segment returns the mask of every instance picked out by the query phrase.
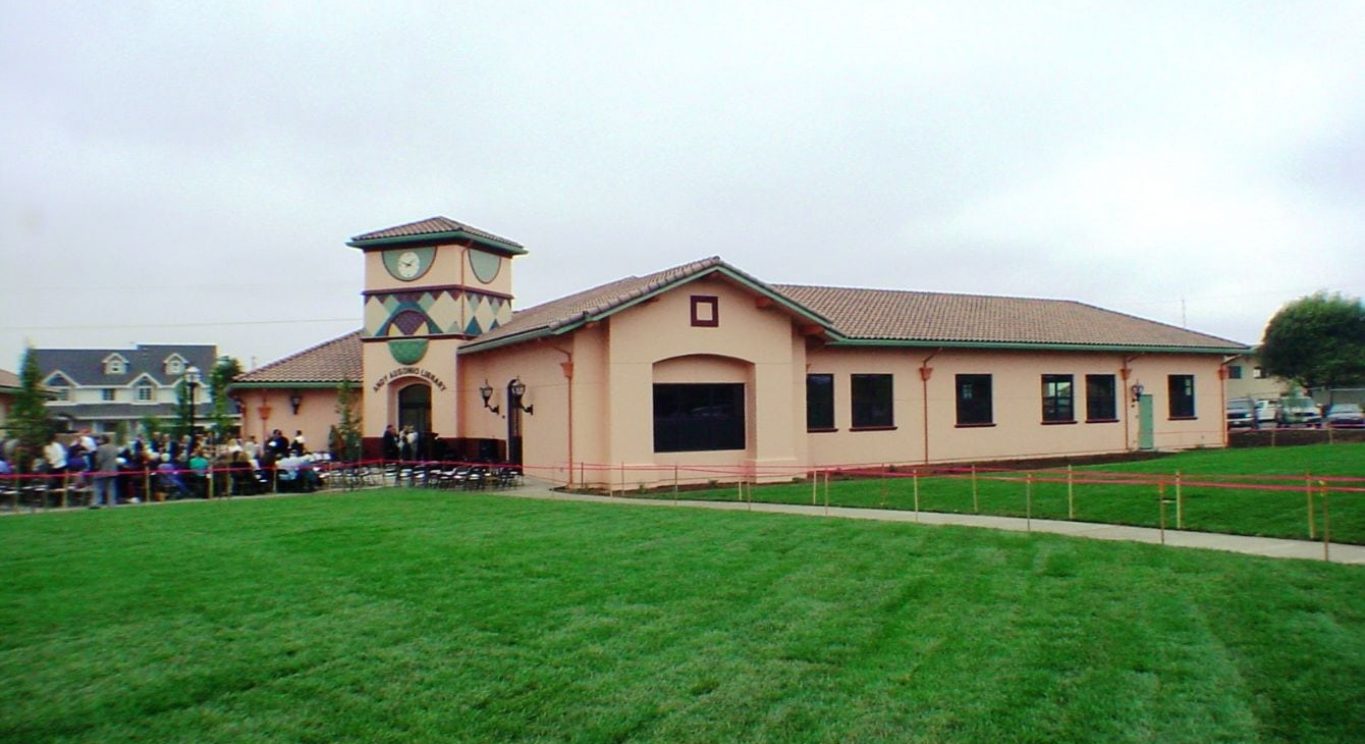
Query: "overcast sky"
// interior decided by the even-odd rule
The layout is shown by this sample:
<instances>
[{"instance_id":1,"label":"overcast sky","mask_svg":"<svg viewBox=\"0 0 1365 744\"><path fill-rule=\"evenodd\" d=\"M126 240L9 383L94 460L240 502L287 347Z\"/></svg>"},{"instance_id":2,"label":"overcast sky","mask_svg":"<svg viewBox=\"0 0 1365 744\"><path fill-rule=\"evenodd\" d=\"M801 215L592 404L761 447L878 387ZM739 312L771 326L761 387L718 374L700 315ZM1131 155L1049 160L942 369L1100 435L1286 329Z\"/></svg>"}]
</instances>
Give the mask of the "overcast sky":
<instances>
[{"instance_id":1,"label":"overcast sky","mask_svg":"<svg viewBox=\"0 0 1365 744\"><path fill-rule=\"evenodd\" d=\"M16 369L25 339L40 347L118 347L157 342L214 343L250 368L360 327L362 262L347 238L384 227L441 214L519 241L530 251L515 263L516 306L525 307L610 280L715 255L766 281L1075 299L1253 344L1282 303L1320 289L1365 294L1365 3L1218 2L1064 3L708 3L319 3L0 2L0 367Z\"/></svg>"}]
</instances>

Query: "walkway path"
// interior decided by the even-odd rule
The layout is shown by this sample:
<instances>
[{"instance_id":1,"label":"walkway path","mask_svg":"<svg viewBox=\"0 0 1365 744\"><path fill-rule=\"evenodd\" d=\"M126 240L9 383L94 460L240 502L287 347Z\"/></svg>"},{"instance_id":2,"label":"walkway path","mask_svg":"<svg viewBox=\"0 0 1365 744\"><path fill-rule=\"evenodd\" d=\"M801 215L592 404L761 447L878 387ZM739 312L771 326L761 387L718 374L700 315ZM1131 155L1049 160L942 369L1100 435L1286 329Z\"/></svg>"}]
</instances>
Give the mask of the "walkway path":
<instances>
[{"instance_id":1,"label":"walkway path","mask_svg":"<svg viewBox=\"0 0 1365 744\"><path fill-rule=\"evenodd\" d=\"M644 499L565 493L528 484L525 488L501 493L514 497L638 506L681 507L736 511L745 511L940 525L953 525L1015 531L1044 532L1093 539L1137 542L1159 544L1163 542L1162 530L1155 528L1068 521L980 515L864 508L831 507L757 502ZM1207 549L1278 558L1324 560L1324 545L1320 542L1166 529L1164 533L1164 544L1169 546ZM1328 549L1329 561L1336 563L1365 565L1365 546L1334 543Z\"/></svg>"}]
</instances>

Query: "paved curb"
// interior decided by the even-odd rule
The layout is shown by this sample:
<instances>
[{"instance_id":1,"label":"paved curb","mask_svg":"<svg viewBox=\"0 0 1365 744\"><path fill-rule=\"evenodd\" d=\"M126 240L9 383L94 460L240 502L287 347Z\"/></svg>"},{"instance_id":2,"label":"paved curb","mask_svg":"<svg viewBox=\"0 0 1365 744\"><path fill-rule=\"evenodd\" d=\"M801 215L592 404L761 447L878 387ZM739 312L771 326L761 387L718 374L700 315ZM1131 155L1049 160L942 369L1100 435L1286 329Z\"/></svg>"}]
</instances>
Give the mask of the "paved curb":
<instances>
[{"instance_id":1,"label":"paved curb","mask_svg":"<svg viewBox=\"0 0 1365 744\"><path fill-rule=\"evenodd\" d=\"M825 507L792 504L631 498L566 493L536 486L528 486L514 491L495 492L502 495L524 498L635 506L679 507L733 511L744 511L935 525L951 525L1011 531L1048 533L1090 539L1163 544L1163 530L1155 528L1042 519L895 510L872 508ZM1324 546L1322 542L1166 529L1164 533L1164 544L1173 547L1213 550L1284 559L1324 560ZM1334 543L1328 549L1329 562L1352 565L1365 565L1365 546Z\"/></svg>"}]
</instances>

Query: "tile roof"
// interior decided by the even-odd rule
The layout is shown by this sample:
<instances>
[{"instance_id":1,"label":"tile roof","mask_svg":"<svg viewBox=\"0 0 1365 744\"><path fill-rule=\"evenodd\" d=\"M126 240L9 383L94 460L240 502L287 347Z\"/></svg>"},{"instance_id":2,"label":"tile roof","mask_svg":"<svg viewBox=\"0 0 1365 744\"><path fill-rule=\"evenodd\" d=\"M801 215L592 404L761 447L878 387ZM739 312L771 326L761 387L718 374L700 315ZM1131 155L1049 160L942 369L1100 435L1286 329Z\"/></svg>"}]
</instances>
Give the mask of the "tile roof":
<instances>
[{"instance_id":1,"label":"tile roof","mask_svg":"<svg viewBox=\"0 0 1365 744\"><path fill-rule=\"evenodd\" d=\"M715 256L643 276L628 277L517 312L511 321L462 347L461 354L558 333L588 319L618 309L639 298L695 276L721 270L756 289L787 300L795 311L814 316L839 340L915 343L1057 346L1095 346L1133 348L1180 348L1240 351L1246 347L1240 343L1072 301L905 291L790 285L768 285L731 266Z\"/></svg>"},{"instance_id":2,"label":"tile roof","mask_svg":"<svg viewBox=\"0 0 1365 744\"><path fill-rule=\"evenodd\" d=\"M360 382L362 378L361 330L356 330L340 337L330 340L257 368L238 377L233 384L260 387L281 383L315 383L336 384L343 381Z\"/></svg>"},{"instance_id":3,"label":"tile roof","mask_svg":"<svg viewBox=\"0 0 1365 744\"><path fill-rule=\"evenodd\" d=\"M1236 351L1245 350L1245 344L1073 301L1065 300L778 284L773 289L829 318L841 336L854 339L933 342L1103 346L1225 348Z\"/></svg>"},{"instance_id":4,"label":"tile roof","mask_svg":"<svg viewBox=\"0 0 1365 744\"><path fill-rule=\"evenodd\" d=\"M352 238L350 245L372 241L433 236L451 233L465 233L474 237L489 240L519 249L524 248L519 243L472 226L441 216L435 216L430 218L366 233Z\"/></svg>"},{"instance_id":5,"label":"tile roof","mask_svg":"<svg viewBox=\"0 0 1365 744\"><path fill-rule=\"evenodd\" d=\"M125 386L145 374L163 385L174 385L180 378L180 374L167 374L163 361L176 353L190 365L197 366L205 376L215 365L218 357L216 345L139 344L133 349L33 349L43 380L58 369L77 384L85 386ZM104 360L112 354L120 355L127 361L124 374L105 374Z\"/></svg>"},{"instance_id":6,"label":"tile roof","mask_svg":"<svg viewBox=\"0 0 1365 744\"><path fill-rule=\"evenodd\" d=\"M13 388L19 388L21 383L19 376L16 374L7 370L0 369L0 389Z\"/></svg>"}]
</instances>

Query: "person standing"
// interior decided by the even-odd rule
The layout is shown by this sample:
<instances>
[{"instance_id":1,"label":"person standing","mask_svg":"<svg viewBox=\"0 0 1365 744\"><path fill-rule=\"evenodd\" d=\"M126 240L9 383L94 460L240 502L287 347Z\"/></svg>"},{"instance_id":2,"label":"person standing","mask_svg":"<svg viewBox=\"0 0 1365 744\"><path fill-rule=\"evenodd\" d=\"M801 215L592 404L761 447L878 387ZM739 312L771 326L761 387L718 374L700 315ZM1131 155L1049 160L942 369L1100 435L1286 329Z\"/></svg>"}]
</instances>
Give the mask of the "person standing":
<instances>
[{"instance_id":1,"label":"person standing","mask_svg":"<svg viewBox=\"0 0 1365 744\"><path fill-rule=\"evenodd\" d=\"M102 504L111 507L116 505L118 496L119 452L109 434L102 434L93 455L93 500L90 508L99 508Z\"/></svg>"},{"instance_id":2,"label":"person standing","mask_svg":"<svg viewBox=\"0 0 1365 744\"><path fill-rule=\"evenodd\" d=\"M399 459L400 452L399 441L399 436L393 424L389 424L383 434L382 443L383 459L386 461L394 461Z\"/></svg>"}]
</instances>

